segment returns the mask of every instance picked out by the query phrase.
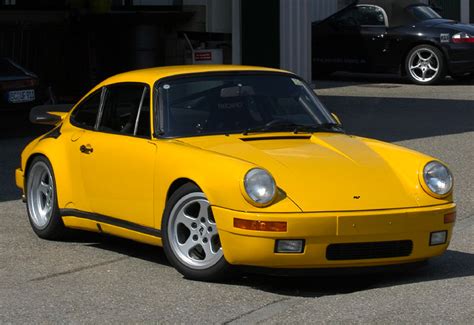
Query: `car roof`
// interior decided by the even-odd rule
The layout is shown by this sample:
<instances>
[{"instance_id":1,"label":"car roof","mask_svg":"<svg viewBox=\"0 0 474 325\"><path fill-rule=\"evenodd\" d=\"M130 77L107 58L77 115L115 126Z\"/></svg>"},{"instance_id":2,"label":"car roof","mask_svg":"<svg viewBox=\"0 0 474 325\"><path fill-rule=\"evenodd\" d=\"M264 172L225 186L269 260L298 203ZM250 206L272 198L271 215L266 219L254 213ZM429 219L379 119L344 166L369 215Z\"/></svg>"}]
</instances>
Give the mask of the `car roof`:
<instances>
[{"instance_id":1,"label":"car roof","mask_svg":"<svg viewBox=\"0 0 474 325\"><path fill-rule=\"evenodd\" d=\"M427 4L420 0L359 0L354 2L354 4L363 5L363 4L372 5L376 5L384 9L388 17L388 21L390 26L397 26L404 25L416 22L416 20L407 13L405 9L410 6L418 5L427 6Z\"/></svg>"},{"instance_id":2,"label":"car roof","mask_svg":"<svg viewBox=\"0 0 474 325\"><path fill-rule=\"evenodd\" d=\"M117 83L130 82L140 82L147 83L152 85L158 80L163 78L181 75L212 72L225 72L246 71L269 72L290 73L290 72L282 70L270 68L249 66L233 65L183 65L179 66L172 66L152 68L132 71L119 74L111 77L99 84L96 88Z\"/></svg>"}]
</instances>

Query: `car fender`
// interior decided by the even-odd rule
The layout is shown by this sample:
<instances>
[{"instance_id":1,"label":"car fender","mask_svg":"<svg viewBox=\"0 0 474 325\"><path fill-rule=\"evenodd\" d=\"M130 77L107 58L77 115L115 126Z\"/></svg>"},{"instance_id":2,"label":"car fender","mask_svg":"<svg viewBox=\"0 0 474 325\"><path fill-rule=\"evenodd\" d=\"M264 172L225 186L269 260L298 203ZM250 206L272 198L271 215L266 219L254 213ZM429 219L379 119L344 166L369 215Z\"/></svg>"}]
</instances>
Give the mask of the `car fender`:
<instances>
[{"instance_id":1,"label":"car fender","mask_svg":"<svg viewBox=\"0 0 474 325\"><path fill-rule=\"evenodd\" d=\"M155 212L156 224L161 224L161 219L167 198L172 194L168 191L177 180L188 180L200 187L207 197L211 205L233 210L259 213L284 212L289 213L302 211L284 192L284 189L280 189L275 200L271 205L261 208L254 206L245 199L243 193L243 182L245 174L252 168L259 167L249 162L221 154L215 153L176 141L158 141L158 155L156 171L155 200L156 205ZM158 157L168 157L168 159L162 159ZM168 171L163 173L160 171Z\"/></svg>"}]
</instances>

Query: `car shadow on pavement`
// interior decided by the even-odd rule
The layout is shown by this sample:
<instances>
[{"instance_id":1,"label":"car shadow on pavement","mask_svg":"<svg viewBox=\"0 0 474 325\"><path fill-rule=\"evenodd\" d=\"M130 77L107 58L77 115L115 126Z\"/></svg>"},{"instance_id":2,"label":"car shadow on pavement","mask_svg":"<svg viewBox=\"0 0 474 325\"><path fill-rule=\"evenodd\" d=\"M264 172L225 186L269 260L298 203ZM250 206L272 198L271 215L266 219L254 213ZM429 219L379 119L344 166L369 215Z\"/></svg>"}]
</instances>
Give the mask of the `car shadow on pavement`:
<instances>
[{"instance_id":1,"label":"car shadow on pavement","mask_svg":"<svg viewBox=\"0 0 474 325\"><path fill-rule=\"evenodd\" d=\"M356 97L345 96L320 96L321 101L325 104L328 109L339 116L347 133L391 142L469 132L474 131L474 101L466 100L427 99L411 98Z\"/></svg>"},{"instance_id":2,"label":"car shadow on pavement","mask_svg":"<svg viewBox=\"0 0 474 325\"><path fill-rule=\"evenodd\" d=\"M337 72L328 76L317 78L312 83L316 89L327 89L344 87L352 85L357 85L378 88L395 88L400 87L403 85L410 85L413 83L406 77L402 77L396 74L377 74L359 73ZM468 80L456 80L449 77L439 82L436 86L444 86L448 85L452 86L457 85L474 85L474 79Z\"/></svg>"},{"instance_id":3,"label":"car shadow on pavement","mask_svg":"<svg viewBox=\"0 0 474 325\"><path fill-rule=\"evenodd\" d=\"M309 271L304 271L303 275L296 275L292 272L292 276L281 276L267 275L265 271L253 272L244 271L239 275L222 283L224 285L240 286L286 296L303 297L318 297L351 293L379 288L390 287L433 281L470 277L474 277L474 254L452 250L448 250L444 255L434 258L427 262L409 266L394 267L384 271L375 271L371 269L353 271L338 270L334 271L326 270L322 274L319 270ZM156 247L106 235L82 232L77 231L68 241L79 243L92 247L113 252L164 266L171 267L162 248ZM177 278L181 276L176 272Z\"/></svg>"},{"instance_id":4,"label":"car shadow on pavement","mask_svg":"<svg viewBox=\"0 0 474 325\"><path fill-rule=\"evenodd\" d=\"M380 272L354 275L318 276L286 277L280 277L260 275L249 275L232 283L238 285L249 286L256 289L281 295L299 297L320 297L341 294L351 293L379 288L390 287L457 278L470 277L474 276L474 254L449 250L442 256L431 260L425 264L419 265L410 269L409 267L404 270Z\"/></svg>"},{"instance_id":5,"label":"car shadow on pavement","mask_svg":"<svg viewBox=\"0 0 474 325\"><path fill-rule=\"evenodd\" d=\"M104 234L90 232L77 230L68 230L69 232L66 239L62 240L64 242L81 244L82 245L99 249L114 252L123 255L167 266L170 266L162 248L137 242L130 240Z\"/></svg>"}]
</instances>

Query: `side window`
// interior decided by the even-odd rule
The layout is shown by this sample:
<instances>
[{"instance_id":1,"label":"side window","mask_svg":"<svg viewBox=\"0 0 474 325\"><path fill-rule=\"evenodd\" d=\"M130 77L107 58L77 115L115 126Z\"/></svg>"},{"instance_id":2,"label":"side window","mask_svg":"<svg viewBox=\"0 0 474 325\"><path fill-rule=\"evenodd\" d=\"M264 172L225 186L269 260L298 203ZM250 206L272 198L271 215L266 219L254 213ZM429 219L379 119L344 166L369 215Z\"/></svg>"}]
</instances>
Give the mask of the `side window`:
<instances>
[{"instance_id":1,"label":"side window","mask_svg":"<svg viewBox=\"0 0 474 325\"><path fill-rule=\"evenodd\" d=\"M89 129L93 129L95 126L100 106L102 90L99 90L86 99L75 109L71 115L71 123L76 126L83 128Z\"/></svg>"},{"instance_id":2,"label":"side window","mask_svg":"<svg viewBox=\"0 0 474 325\"><path fill-rule=\"evenodd\" d=\"M385 16L384 11L380 7L372 6L359 6L358 9L358 16L359 24L361 25L380 26L384 26L385 24Z\"/></svg>"},{"instance_id":3,"label":"side window","mask_svg":"<svg viewBox=\"0 0 474 325\"><path fill-rule=\"evenodd\" d=\"M356 26L358 25L357 16L358 7L352 7L345 10L334 16L333 16L332 20L336 25L343 26Z\"/></svg>"},{"instance_id":4,"label":"side window","mask_svg":"<svg viewBox=\"0 0 474 325\"><path fill-rule=\"evenodd\" d=\"M334 17L334 22L339 25L344 26L359 26L363 25L376 26L385 26L386 24L385 14L382 8L375 6L365 6L361 5L361 6L352 7L342 12L338 15Z\"/></svg>"},{"instance_id":5,"label":"side window","mask_svg":"<svg viewBox=\"0 0 474 325\"><path fill-rule=\"evenodd\" d=\"M143 84L121 84L107 87L104 106L99 127L99 131L123 134L127 135L150 136L150 102L148 89Z\"/></svg>"}]
</instances>

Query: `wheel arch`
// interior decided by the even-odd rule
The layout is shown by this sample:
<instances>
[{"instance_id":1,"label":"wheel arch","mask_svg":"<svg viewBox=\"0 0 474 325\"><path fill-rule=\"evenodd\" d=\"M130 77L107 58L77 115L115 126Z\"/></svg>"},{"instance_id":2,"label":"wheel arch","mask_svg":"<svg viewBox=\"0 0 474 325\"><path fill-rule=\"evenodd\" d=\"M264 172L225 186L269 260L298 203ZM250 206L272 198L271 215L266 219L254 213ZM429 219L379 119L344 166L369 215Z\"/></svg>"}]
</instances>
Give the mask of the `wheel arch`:
<instances>
[{"instance_id":1,"label":"wheel arch","mask_svg":"<svg viewBox=\"0 0 474 325\"><path fill-rule=\"evenodd\" d=\"M203 190L201 188L196 182L189 178L183 177L181 178L179 178L173 181L168 188L168 190L166 196L166 201L168 201L171 196L181 187L186 184L190 183L196 185L199 189Z\"/></svg>"},{"instance_id":2,"label":"wheel arch","mask_svg":"<svg viewBox=\"0 0 474 325\"><path fill-rule=\"evenodd\" d=\"M416 47L422 45L429 45L434 47L438 49L443 55L443 60L446 68L449 68L447 59L448 55L448 54L444 48L434 41L430 40L418 40L418 41L410 43L405 49L402 53L400 61L400 69L402 77L407 75L406 66L406 60L408 56L409 53Z\"/></svg>"},{"instance_id":3,"label":"wheel arch","mask_svg":"<svg viewBox=\"0 0 474 325\"><path fill-rule=\"evenodd\" d=\"M25 171L24 169L25 175L25 183L26 181L26 176L31 165L33 161L36 157L43 157L47 159L51 162L49 158L43 153L36 152L36 153L31 154L28 158L25 164Z\"/></svg>"}]
</instances>

